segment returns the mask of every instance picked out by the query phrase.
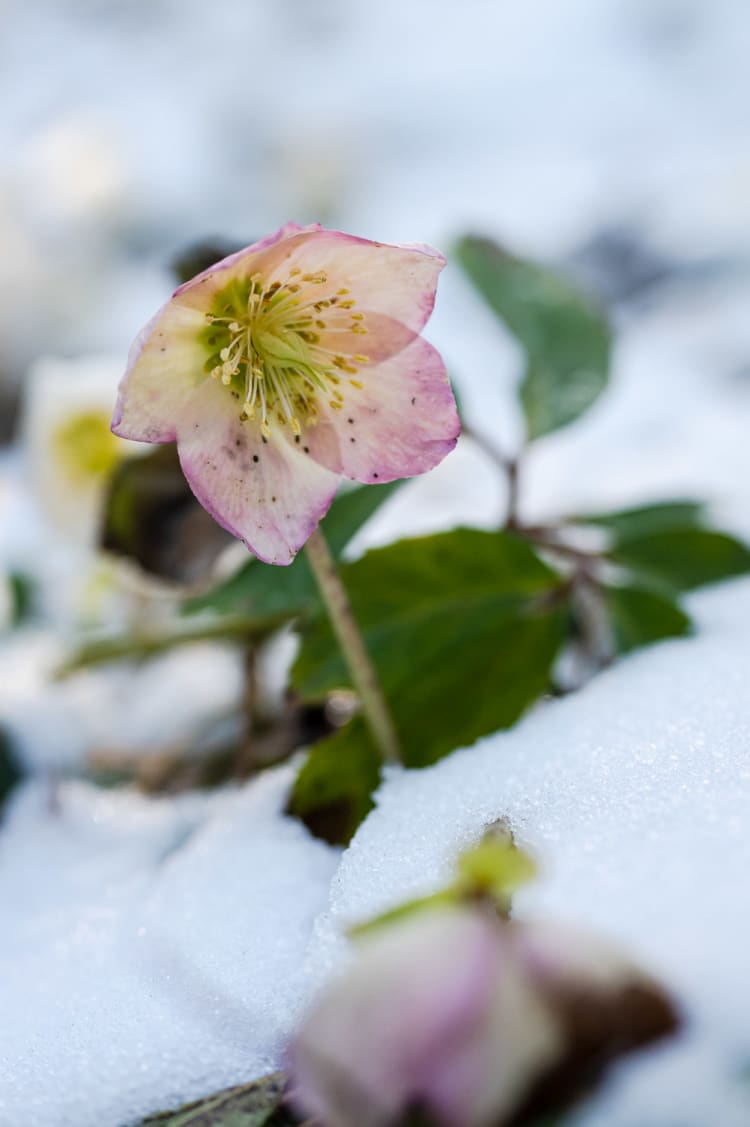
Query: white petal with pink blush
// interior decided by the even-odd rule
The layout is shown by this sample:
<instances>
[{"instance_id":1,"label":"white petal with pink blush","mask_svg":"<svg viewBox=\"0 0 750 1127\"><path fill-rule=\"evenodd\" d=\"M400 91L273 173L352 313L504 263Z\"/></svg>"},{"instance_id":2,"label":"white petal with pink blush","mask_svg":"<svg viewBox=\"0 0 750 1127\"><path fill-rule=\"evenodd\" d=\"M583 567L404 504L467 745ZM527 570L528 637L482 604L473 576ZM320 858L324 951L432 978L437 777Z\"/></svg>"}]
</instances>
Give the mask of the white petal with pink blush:
<instances>
[{"instance_id":1,"label":"white petal with pink blush","mask_svg":"<svg viewBox=\"0 0 750 1127\"><path fill-rule=\"evenodd\" d=\"M120 391L112 429L122 436L148 442L177 441L181 463L193 491L218 522L240 537L255 554L271 563L288 564L328 510L340 474L364 482L383 482L427 472L454 448L460 426L441 355L418 335L432 309L443 256L427 247L390 246L319 228L288 224L276 234L224 260L180 288L134 343Z\"/></svg>"}]
</instances>

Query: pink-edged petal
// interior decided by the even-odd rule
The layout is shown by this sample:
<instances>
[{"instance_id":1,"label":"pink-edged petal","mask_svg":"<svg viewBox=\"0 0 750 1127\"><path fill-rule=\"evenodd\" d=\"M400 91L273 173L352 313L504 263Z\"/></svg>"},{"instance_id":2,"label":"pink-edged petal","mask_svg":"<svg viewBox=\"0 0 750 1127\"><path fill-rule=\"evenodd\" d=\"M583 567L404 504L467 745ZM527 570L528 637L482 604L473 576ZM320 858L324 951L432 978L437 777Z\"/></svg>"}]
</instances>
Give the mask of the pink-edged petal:
<instances>
[{"instance_id":1,"label":"pink-edged petal","mask_svg":"<svg viewBox=\"0 0 750 1127\"><path fill-rule=\"evenodd\" d=\"M126 371L120 383L112 424L112 431L121 437L160 444L174 440L180 417L194 389L207 378L203 366L206 356L199 343L198 335L206 323L202 313L170 302L146 325L131 346Z\"/></svg>"},{"instance_id":2,"label":"pink-edged petal","mask_svg":"<svg viewBox=\"0 0 750 1127\"><path fill-rule=\"evenodd\" d=\"M276 426L266 442L253 422L240 423L237 403L218 382L209 379L195 392L182 416L177 435L178 451L183 472L198 500L223 527L242 540L253 553L266 563L288 565L328 510L338 485L338 476L315 462L302 444L290 443Z\"/></svg>"},{"instance_id":3,"label":"pink-edged petal","mask_svg":"<svg viewBox=\"0 0 750 1127\"><path fill-rule=\"evenodd\" d=\"M382 244L335 231L322 230L306 231L279 242L262 254L264 275L271 281L285 281L292 269L298 269L303 276L325 274L327 281L317 287L319 297L328 297L342 288L351 292L341 296L356 301L356 311L377 313L398 321L416 334L423 328L433 309L438 277L446 262L439 252L426 246Z\"/></svg>"},{"instance_id":4,"label":"pink-edged petal","mask_svg":"<svg viewBox=\"0 0 750 1127\"><path fill-rule=\"evenodd\" d=\"M361 941L361 959L325 994L290 1047L290 1062L294 1093L302 1112L318 1115L329 1127L347 1127L351 1124L392 1124L418 1096L431 1107L433 1080L466 1040L471 1040L474 1027L483 1025L483 1010L496 955L493 933L480 917L449 910L443 913L418 916ZM476 1084L482 1080L469 1064L466 1077Z\"/></svg>"},{"instance_id":5,"label":"pink-edged petal","mask_svg":"<svg viewBox=\"0 0 750 1127\"><path fill-rule=\"evenodd\" d=\"M319 347L329 354L341 356L348 359L361 354L366 355L369 366L386 359L403 349L414 340L417 334L402 323L390 317L380 314L368 312L362 324L366 327L366 334L351 333L349 322L338 318L343 327L336 327L336 319L330 316L327 320L332 327L319 331Z\"/></svg>"},{"instance_id":6,"label":"pink-edged petal","mask_svg":"<svg viewBox=\"0 0 750 1127\"><path fill-rule=\"evenodd\" d=\"M320 223L302 226L293 221L289 221L277 231L261 240L227 256L200 273L179 287L172 296L180 299L185 303L190 303L197 297L202 307L208 288L218 289L226 285L230 274L236 271L243 277L254 272L256 266L254 261L258 255L281 242L297 235L320 231ZM214 287L206 287L206 282L214 282Z\"/></svg>"},{"instance_id":7,"label":"pink-edged petal","mask_svg":"<svg viewBox=\"0 0 750 1127\"><path fill-rule=\"evenodd\" d=\"M362 482L385 482L426 472L439 463L455 446L460 429L456 406L441 356L427 341L417 336L405 349L380 364L365 367L353 378L363 386L356 388L348 377L343 377L339 389L344 398L341 409L334 409L322 400L319 421L307 430L304 439L316 461L331 471Z\"/></svg>"}]
</instances>

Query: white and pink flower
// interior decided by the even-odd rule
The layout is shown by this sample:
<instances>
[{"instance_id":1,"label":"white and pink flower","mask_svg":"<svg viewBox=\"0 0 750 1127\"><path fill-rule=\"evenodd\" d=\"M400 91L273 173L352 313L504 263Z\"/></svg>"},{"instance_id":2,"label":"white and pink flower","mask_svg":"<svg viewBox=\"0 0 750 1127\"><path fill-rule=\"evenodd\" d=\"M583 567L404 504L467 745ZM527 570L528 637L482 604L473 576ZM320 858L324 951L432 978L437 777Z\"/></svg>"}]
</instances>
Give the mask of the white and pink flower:
<instances>
[{"instance_id":1,"label":"white and pink flower","mask_svg":"<svg viewBox=\"0 0 750 1127\"><path fill-rule=\"evenodd\" d=\"M432 310L443 257L429 247L381 244L319 227L288 224L273 235L221 261L180 288L134 342L111 427L119 436L154 443L176 441L183 471L195 495L216 519L267 563L288 564L328 510L341 476L362 482L380 483L425 472L438 464L455 445L460 425L441 355L419 335Z\"/></svg>"},{"instance_id":2,"label":"white and pink flower","mask_svg":"<svg viewBox=\"0 0 750 1127\"><path fill-rule=\"evenodd\" d=\"M453 905L422 909L359 934L355 959L347 972L324 991L289 1046L290 1096L298 1112L324 1127L400 1127L415 1121L442 1127L507 1127L540 1122L568 1107L597 1082L610 1060L674 1031L679 1019L665 991L615 946L586 931L551 922L513 922L498 917L487 905Z\"/></svg>"}]
</instances>

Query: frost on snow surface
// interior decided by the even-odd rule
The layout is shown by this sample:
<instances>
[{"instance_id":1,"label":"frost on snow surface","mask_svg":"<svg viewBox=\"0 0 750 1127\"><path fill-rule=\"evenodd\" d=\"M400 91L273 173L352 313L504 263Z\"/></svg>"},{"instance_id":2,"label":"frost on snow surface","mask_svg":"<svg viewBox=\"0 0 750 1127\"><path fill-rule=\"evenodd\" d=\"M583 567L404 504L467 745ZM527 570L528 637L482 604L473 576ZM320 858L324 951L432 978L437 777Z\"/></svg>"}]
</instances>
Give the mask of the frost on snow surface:
<instances>
[{"instance_id":1,"label":"frost on snow surface","mask_svg":"<svg viewBox=\"0 0 750 1127\"><path fill-rule=\"evenodd\" d=\"M29 785L12 803L0 862L2 1022L0 1026L0 1124L4 1127L119 1127L144 1113L262 1073L282 1063L284 1039L314 991L347 955L341 933L347 924L440 883L458 850L498 816L508 816L520 840L541 861L542 877L516 900L519 916L545 913L589 925L622 943L669 984L684 1008L685 1030L679 1040L624 1064L578 1120L580 1127L737 1127L748 1122L750 1095L739 1076L750 1060L747 972L750 768L750 581L740 581L692 599L700 633L694 639L663 644L629 658L568 699L542 705L509 733L493 736L425 771L391 771L373 811L342 858L279 813L290 775L285 769L215 796L153 802L70 783L61 790L59 812L50 814L40 784Z\"/></svg>"}]
</instances>

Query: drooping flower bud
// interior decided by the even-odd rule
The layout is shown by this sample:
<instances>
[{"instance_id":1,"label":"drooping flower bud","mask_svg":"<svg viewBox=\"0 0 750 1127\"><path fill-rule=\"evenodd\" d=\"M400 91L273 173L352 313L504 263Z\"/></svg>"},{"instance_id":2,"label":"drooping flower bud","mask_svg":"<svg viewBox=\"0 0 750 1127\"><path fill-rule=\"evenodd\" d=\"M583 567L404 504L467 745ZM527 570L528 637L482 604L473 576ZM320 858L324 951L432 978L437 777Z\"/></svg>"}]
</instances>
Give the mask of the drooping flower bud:
<instances>
[{"instance_id":1,"label":"drooping flower bud","mask_svg":"<svg viewBox=\"0 0 750 1127\"><path fill-rule=\"evenodd\" d=\"M605 943L566 929L504 921L486 907L447 906L423 909L360 936L355 964L322 996L290 1048L291 1094L302 1114L315 1116L326 1127L399 1127L413 1116L436 1127L501 1127L533 1121L526 1114L556 1111L572 1099L611 1056L671 1030L675 1021L672 1007L657 986Z\"/></svg>"}]
</instances>

